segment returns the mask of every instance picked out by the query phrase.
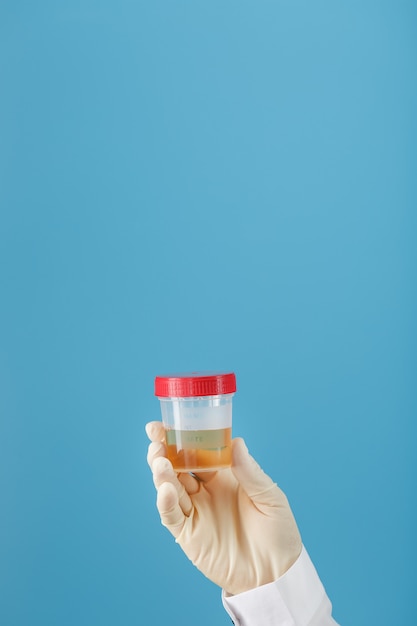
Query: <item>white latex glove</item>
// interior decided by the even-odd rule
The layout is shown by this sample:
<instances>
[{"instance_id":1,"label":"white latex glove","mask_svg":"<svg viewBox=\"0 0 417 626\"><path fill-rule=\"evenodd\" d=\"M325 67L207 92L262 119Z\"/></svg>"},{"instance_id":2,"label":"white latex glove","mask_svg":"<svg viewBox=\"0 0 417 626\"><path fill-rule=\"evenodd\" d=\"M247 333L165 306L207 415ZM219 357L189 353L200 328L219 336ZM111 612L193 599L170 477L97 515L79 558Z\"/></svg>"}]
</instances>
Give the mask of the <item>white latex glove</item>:
<instances>
[{"instance_id":1,"label":"white latex glove","mask_svg":"<svg viewBox=\"0 0 417 626\"><path fill-rule=\"evenodd\" d=\"M148 452L148 462L152 470L157 493L157 506L163 525L167 527L190 560L202 573L230 594L234 595L274 581L284 574L299 557L302 547L301 538L294 518L285 495L249 454L243 439L237 438L232 441L232 468L210 473L200 473L197 478L188 473L176 474L166 456L165 435L162 423L152 422L146 425L146 431L151 441Z\"/></svg>"}]
</instances>

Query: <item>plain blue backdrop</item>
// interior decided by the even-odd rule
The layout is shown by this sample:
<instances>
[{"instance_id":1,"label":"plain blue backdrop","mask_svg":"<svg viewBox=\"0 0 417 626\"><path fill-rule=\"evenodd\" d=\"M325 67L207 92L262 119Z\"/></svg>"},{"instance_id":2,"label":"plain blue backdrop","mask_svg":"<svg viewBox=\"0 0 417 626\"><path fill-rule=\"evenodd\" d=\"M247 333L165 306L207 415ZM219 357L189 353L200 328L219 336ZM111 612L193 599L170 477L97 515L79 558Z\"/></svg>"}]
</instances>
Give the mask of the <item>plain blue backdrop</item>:
<instances>
[{"instance_id":1,"label":"plain blue backdrop","mask_svg":"<svg viewBox=\"0 0 417 626\"><path fill-rule=\"evenodd\" d=\"M234 434L244 436L252 453L288 494L304 540L333 603L335 617L344 626L415 625L415 472L416 401L417 9L413 1L176 1L84 0L27 2L0 0L0 626L130 626L144 624L195 626L231 624L220 601L220 591L191 565L159 521L146 455L145 421L160 417L153 391L153 376L168 371L234 369L238 383L234 414Z\"/></svg>"}]
</instances>

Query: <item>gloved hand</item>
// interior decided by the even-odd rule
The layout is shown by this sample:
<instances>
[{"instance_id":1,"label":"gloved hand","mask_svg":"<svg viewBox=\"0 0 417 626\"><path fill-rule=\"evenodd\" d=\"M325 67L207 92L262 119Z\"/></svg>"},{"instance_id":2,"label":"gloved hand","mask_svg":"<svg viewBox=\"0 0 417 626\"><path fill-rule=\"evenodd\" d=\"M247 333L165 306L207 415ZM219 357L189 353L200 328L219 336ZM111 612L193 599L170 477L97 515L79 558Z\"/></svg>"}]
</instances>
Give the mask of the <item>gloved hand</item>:
<instances>
[{"instance_id":1,"label":"gloved hand","mask_svg":"<svg viewBox=\"0 0 417 626\"><path fill-rule=\"evenodd\" d=\"M151 441L148 452L148 462L152 470L157 493L157 506L163 525L167 527L190 560L206 576L230 594L234 595L274 581L287 571L300 555L302 545L299 531L285 495L249 454L243 439L237 438L232 441L232 468L210 473L204 472L195 477L187 473L176 474L166 456L165 432L161 422L150 422L145 429Z\"/></svg>"}]
</instances>

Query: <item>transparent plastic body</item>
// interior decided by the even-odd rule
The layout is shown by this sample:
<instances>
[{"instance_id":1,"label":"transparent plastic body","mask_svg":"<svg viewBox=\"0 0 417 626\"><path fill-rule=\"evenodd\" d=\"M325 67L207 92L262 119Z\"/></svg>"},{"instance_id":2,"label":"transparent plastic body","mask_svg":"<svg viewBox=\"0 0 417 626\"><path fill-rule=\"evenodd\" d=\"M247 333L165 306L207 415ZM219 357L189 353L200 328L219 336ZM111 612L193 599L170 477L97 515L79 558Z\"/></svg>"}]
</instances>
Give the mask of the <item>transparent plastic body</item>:
<instances>
[{"instance_id":1,"label":"transparent plastic body","mask_svg":"<svg viewBox=\"0 0 417 626\"><path fill-rule=\"evenodd\" d=\"M232 394L198 397L170 398L159 398L161 406L162 419L166 433L166 441L168 457L177 472L200 472L218 470L231 466L232 410Z\"/></svg>"}]
</instances>

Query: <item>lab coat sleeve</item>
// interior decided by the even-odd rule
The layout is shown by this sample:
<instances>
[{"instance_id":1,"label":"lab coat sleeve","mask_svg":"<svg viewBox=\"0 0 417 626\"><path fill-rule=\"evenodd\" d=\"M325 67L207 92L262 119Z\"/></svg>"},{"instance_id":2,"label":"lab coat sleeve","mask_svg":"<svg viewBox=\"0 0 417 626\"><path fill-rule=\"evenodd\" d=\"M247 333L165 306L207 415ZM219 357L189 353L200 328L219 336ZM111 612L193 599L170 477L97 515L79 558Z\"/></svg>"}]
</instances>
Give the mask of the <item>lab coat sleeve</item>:
<instances>
[{"instance_id":1,"label":"lab coat sleeve","mask_svg":"<svg viewBox=\"0 0 417 626\"><path fill-rule=\"evenodd\" d=\"M304 546L300 556L291 568L281 577L276 581L237 595L232 596L223 591L222 595L223 605L230 616L235 626L338 626L332 616L332 606L322 584Z\"/></svg>"}]
</instances>

